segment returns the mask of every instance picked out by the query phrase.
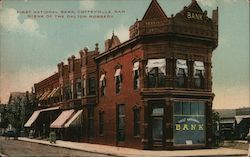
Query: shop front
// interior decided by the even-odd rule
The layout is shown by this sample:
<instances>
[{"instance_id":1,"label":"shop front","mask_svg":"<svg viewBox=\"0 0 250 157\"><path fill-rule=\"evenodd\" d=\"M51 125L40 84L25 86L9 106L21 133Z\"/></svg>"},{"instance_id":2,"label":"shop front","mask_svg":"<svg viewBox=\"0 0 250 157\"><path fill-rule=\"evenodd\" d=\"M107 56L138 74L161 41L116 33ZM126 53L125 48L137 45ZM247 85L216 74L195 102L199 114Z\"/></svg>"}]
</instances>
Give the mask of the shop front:
<instances>
[{"instance_id":1,"label":"shop front","mask_svg":"<svg viewBox=\"0 0 250 157\"><path fill-rule=\"evenodd\" d=\"M148 119L149 121L148 135L149 139L149 149L158 149L160 150L165 149L174 149L197 148L204 148L207 146L206 143L207 130L206 129L207 124L206 117L206 101L176 101L158 100L156 101L148 101L149 117Z\"/></svg>"},{"instance_id":2,"label":"shop front","mask_svg":"<svg viewBox=\"0 0 250 157\"><path fill-rule=\"evenodd\" d=\"M206 127L205 110L205 103L203 102L175 102L174 104L173 121L174 129L173 134L174 140L174 145L177 146L198 145L205 146Z\"/></svg>"}]
</instances>

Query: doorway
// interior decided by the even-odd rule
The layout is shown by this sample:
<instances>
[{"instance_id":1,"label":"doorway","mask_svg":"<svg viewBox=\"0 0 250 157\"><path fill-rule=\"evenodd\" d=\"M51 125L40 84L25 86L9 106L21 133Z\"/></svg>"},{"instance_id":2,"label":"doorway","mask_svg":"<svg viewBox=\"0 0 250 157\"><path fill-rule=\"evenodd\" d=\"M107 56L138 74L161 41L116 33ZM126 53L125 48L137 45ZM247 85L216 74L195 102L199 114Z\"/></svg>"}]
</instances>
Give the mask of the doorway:
<instances>
[{"instance_id":1,"label":"doorway","mask_svg":"<svg viewBox=\"0 0 250 157\"><path fill-rule=\"evenodd\" d=\"M163 126L164 120L164 109L163 105L155 104L152 105L151 116L151 128L152 128L151 132L152 142L152 146L156 148L159 147L163 147L163 140L164 130Z\"/></svg>"}]
</instances>

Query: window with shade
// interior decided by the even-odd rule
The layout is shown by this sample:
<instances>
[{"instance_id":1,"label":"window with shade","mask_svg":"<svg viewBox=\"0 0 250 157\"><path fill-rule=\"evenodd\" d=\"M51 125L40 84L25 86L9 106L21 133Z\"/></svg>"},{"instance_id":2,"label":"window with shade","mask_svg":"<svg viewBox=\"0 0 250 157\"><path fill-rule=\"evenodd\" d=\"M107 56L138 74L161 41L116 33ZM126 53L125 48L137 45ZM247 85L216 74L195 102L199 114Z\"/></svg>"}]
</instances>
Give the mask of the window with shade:
<instances>
[{"instance_id":1,"label":"window with shade","mask_svg":"<svg viewBox=\"0 0 250 157\"><path fill-rule=\"evenodd\" d=\"M204 78L205 70L204 63L200 61L195 61L194 64L194 83L196 88L203 88L204 86Z\"/></svg>"},{"instance_id":2,"label":"window with shade","mask_svg":"<svg viewBox=\"0 0 250 157\"><path fill-rule=\"evenodd\" d=\"M165 83L166 67L166 60L164 59L149 59L146 68L146 72L148 76L148 87L150 88L165 87Z\"/></svg>"},{"instance_id":3,"label":"window with shade","mask_svg":"<svg viewBox=\"0 0 250 157\"><path fill-rule=\"evenodd\" d=\"M81 79L77 79L76 82L76 96L77 98L81 98L82 96L82 91L81 87L82 89L81 84Z\"/></svg>"},{"instance_id":4,"label":"window with shade","mask_svg":"<svg viewBox=\"0 0 250 157\"><path fill-rule=\"evenodd\" d=\"M133 65L133 86L135 90L139 88L139 62L135 62Z\"/></svg>"},{"instance_id":5,"label":"window with shade","mask_svg":"<svg viewBox=\"0 0 250 157\"><path fill-rule=\"evenodd\" d=\"M82 96L85 96L86 92L86 80L84 76L82 79Z\"/></svg>"},{"instance_id":6,"label":"window with shade","mask_svg":"<svg viewBox=\"0 0 250 157\"><path fill-rule=\"evenodd\" d=\"M114 77L115 77L115 88L116 94L119 94L121 90L122 77L121 74L121 69L116 69Z\"/></svg>"},{"instance_id":7,"label":"window with shade","mask_svg":"<svg viewBox=\"0 0 250 157\"><path fill-rule=\"evenodd\" d=\"M176 87L181 87L183 88L187 86L187 80L188 72L188 68L186 60L178 59L177 58L176 65Z\"/></svg>"},{"instance_id":8,"label":"window with shade","mask_svg":"<svg viewBox=\"0 0 250 157\"><path fill-rule=\"evenodd\" d=\"M101 96L104 96L106 93L106 83L105 74L102 74L99 81L99 85L101 94Z\"/></svg>"}]
</instances>

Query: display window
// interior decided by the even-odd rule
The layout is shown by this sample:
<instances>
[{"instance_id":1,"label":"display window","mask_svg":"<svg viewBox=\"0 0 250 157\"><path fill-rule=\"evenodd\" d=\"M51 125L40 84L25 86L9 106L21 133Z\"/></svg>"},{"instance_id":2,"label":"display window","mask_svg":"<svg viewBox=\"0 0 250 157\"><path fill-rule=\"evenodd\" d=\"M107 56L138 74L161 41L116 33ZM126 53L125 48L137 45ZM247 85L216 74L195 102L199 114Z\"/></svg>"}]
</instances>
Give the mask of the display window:
<instances>
[{"instance_id":1,"label":"display window","mask_svg":"<svg viewBox=\"0 0 250 157\"><path fill-rule=\"evenodd\" d=\"M205 103L203 102L176 102L174 105L174 143L177 145L186 145L201 144L205 144L205 134L206 130L205 125L206 120L205 117Z\"/></svg>"}]
</instances>

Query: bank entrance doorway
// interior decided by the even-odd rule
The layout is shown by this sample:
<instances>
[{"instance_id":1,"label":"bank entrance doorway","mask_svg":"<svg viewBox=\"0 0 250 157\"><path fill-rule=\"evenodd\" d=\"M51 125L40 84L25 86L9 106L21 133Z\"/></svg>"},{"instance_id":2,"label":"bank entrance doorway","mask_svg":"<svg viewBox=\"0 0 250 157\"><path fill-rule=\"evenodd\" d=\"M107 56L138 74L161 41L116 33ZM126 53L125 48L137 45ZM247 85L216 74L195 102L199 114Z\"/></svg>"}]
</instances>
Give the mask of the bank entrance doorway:
<instances>
[{"instance_id":1,"label":"bank entrance doorway","mask_svg":"<svg viewBox=\"0 0 250 157\"><path fill-rule=\"evenodd\" d=\"M164 129L163 125L164 117L164 109L163 105L159 104L154 104L152 105L151 116L151 135L152 147L156 148L162 148L163 146L163 139Z\"/></svg>"}]
</instances>

